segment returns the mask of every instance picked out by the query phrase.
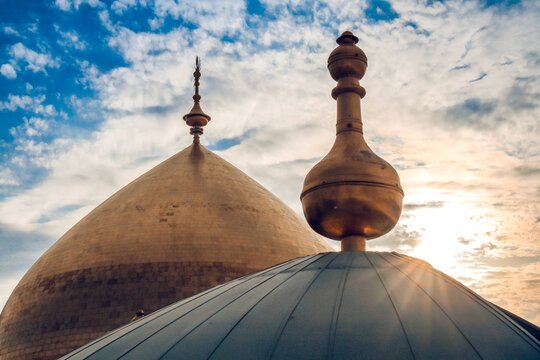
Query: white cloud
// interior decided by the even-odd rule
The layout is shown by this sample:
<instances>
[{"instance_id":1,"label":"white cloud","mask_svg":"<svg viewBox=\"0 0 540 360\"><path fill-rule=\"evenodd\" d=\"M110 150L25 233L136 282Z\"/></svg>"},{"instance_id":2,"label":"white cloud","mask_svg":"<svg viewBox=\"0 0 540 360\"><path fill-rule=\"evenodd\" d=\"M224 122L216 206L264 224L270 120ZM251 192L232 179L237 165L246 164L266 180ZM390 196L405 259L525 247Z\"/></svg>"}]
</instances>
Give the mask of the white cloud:
<instances>
[{"instance_id":1,"label":"white cloud","mask_svg":"<svg viewBox=\"0 0 540 360\"><path fill-rule=\"evenodd\" d=\"M118 49L125 59L133 63L142 62L145 58L154 57L165 52L172 53L177 53L184 49L188 48L188 40L191 36L187 30L179 29L168 33L164 35L151 33L136 33L129 29L125 28L119 28L109 40L109 45L114 48Z\"/></svg>"},{"instance_id":2,"label":"white cloud","mask_svg":"<svg viewBox=\"0 0 540 360\"><path fill-rule=\"evenodd\" d=\"M11 169L5 168L4 169L0 169L0 186L7 186L5 185L14 186L19 184L19 183L16 179L15 175Z\"/></svg>"},{"instance_id":3,"label":"white cloud","mask_svg":"<svg viewBox=\"0 0 540 360\"><path fill-rule=\"evenodd\" d=\"M20 96L9 94L8 97L8 101L0 102L0 110L4 110L14 111L20 108L23 109L29 109L40 104L45 100L45 96L40 96L36 98L33 98L29 96Z\"/></svg>"},{"instance_id":4,"label":"white cloud","mask_svg":"<svg viewBox=\"0 0 540 360\"><path fill-rule=\"evenodd\" d=\"M99 18L104 27L109 31L113 32L115 29L113 24L110 18L109 12L106 9L99 12Z\"/></svg>"},{"instance_id":5,"label":"white cloud","mask_svg":"<svg viewBox=\"0 0 540 360\"><path fill-rule=\"evenodd\" d=\"M62 31L57 28L58 33L59 33L62 38L63 39L58 40L58 44L64 47L75 48L73 49L80 50L85 50L88 45L85 41L80 38L79 34L78 34L74 31Z\"/></svg>"},{"instance_id":6,"label":"white cloud","mask_svg":"<svg viewBox=\"0 0 540 360\"><path fill-rule=\"evenodd\" d=\"M193 2L188 2L169 0L155 0L153 5L157 17L163 17L170 16L176 19L182 18L186 21L194 23L200 28L212 34L222 35L227 34L232 34L243 29L244 23L246 6L244 1L228 0L215 1L213 0L201 0Z\"/></svg>"},{"instance_id":7,"label":"white cloud","mask_svg":"<svg viewBox=\"0 0 540 360\"><path fill-rule=\"evenodd\" d=\"M161 26L163 26L164 21L163 18L154 18L148 20L148 23L152 31L158 30Z\"/></svg>"},{"instance_id":8,"label":"white cloud","mask_svg":"<svg viewBox=\"0 0 540 360\"><path fill-rule=\"evenodd\" d=\"M68 11L71 9L72 5L70 1L68 0L55 0L55 2L56 6L62 10L67 11Z\"/></svg>"},{"instance_id":9,"label":"white cloud","mask_svg":"<svg viewBox=\"0 0 540 360\"><path fill-rule=\"evenodd\" d=\"M19 35L18 31L16 31L13 27L9 26L5 26L3 29L3 31L5 34L18 36Z\"/></svg>"},{"instance_id":10,"label":"white cloud","mask_svg":"<svg viewBox=\"0 0 540 360\"><path fill-rule=\"evenodd\" d=\"M18 95L8 94L8 100L0 103L0 110L17 111L15 110L19 109L32 112L36 114L45 115L51 116L56 114L56 110L52 104L42 105L46 98L45 95L41 95L34 97L29 96L25 95L21 96Z\"/></svg>"},{"instance_id":11,"label":"white cloud","mask_svg":"<svg viewBox=\"0 0 540 360\"><path fill-rule=\"evenodd\" d=\"M34 165L43 166L46 164L41 162L45 160L44 156L47 150L47 144L44 142L38 141L31 139L24 138L20 139L16 142L16 148L19 152L23 153L29 157L33 161Z\"/></svg>"},{"instance_id":12,"label":"white cloud","mask_svg":"<svg viewBox=\"0 0 540 360\"><path fill-rule=\"evenodd\" d=\"M116 0L112 3L111 8L116 14L121 14L130 8L136 6L140 3L143 3L140 5L145 6L145 1L131 0Z\"/></svg>"},{"instance_id":13,"label":"white cloud","mask_svg":"<svg viewBox=\"0 0 540 360\"><path fill-rule=\"evenodd\" d=\"M44 119L38 118L32 118L28 119L25 119L24 123L26 135L31 137L35 136L39 136L43 134L44 132L48 130L49 126L48 122Z\"/></svg>"},{"instance_id":14,"label":"white cloud","mask_svg":"<svg viewBox=\"0 0 540 360\"><path fill-rule=\"evenodd\" d=\"M15 70L11 64L2 64L0 67L0 73L4 76L9 79L15 79L17 76L17 74Z\"/></svg>"},{"instance_id":15,"label":"white cloud","mask_svg":"<svg viewBox=\"0 0 540 360\"><path fill-rule=\"evenodd\" d=\"M25 118L23 124L11 129L10 128L10 133L15 137L21 136L34 137L40 136L44 134L44 132L48 130L49 126L49 121L41 118L32 117L30 118Z\"/></svg>"},{"instance_id":16,"label":"white cloud","mask_svg":"<svg viewBox=\"0 0 540 360\"><path fill-rule=\"evenodd\" d=\"M45 72L46 67L54 68L58 68L59 64L58 60L54 59L50 54L43 53L39 53L33 50L28 48L23 44L19 42L11 46L10 50L9 52L15 62L22 61L26 63L26 68L34 72Z\"/></svg>"},{"instance_id":17,"label":"white cloud","mask_svg":"<svg viewBox=\"0 0 540 360\"><path fill-rule=\"evenodd\" d=\"M102 2L98 0L55 0L55 5L60 9L64 11L78 10L81 5L86 4L87 4L92 7L98 7L104 6Z\"/></svg>"}]
</instances>

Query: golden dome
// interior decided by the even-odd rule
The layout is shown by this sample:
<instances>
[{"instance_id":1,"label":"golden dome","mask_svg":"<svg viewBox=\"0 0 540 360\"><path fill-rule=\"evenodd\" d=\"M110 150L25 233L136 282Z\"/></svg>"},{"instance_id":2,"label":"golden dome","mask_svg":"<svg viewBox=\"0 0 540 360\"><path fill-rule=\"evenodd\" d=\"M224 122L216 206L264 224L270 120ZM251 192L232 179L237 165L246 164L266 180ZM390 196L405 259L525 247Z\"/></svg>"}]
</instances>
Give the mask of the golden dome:
<instances>
[{"instance_id":1,"label":"golden dome","mask_svg":"<svg viewBox=\"0 0 540 360\"><path fill-rule=\"evenodd\" d=\"M119 191L91 212L64 235L31 267L13 292L0 316L0 358L56 358L129 321L139 308L148 313L226 281L296 257L330 250L329 246L306 226L294 212L258 183L230 164L199 144L193 144L149 171Z\"/></svg>"}]
</instances>

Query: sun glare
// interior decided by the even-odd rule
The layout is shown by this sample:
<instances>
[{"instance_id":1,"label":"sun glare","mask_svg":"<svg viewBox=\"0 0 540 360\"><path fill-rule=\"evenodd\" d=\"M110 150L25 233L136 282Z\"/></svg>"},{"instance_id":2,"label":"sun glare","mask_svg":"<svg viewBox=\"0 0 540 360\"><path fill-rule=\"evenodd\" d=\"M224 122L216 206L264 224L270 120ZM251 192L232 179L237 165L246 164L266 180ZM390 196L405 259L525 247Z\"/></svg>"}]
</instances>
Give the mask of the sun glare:
<instances>
[{"instance_id":1,"label":"sun glare","mask_svg":"<svg viewBox=\"0 0 540 360\"><path fill-rule=\"evenodd\" d=\"M477 277L478 272L467 266L467 260L471 251L492 241L492 235L496 226L491 215L487 210L475 205L474 195L463 193L434 197L443 200L432 204L435 206L416 209L407 221L411 229L418 229L421 237L419 245L412 251L410 255L426 260L439 270L449 273L457 277L468 277L473 278ZM423 198L425 203L428 198L433 199L432 192L421 193L417 198Z\"/></svg>"}]
</instances>

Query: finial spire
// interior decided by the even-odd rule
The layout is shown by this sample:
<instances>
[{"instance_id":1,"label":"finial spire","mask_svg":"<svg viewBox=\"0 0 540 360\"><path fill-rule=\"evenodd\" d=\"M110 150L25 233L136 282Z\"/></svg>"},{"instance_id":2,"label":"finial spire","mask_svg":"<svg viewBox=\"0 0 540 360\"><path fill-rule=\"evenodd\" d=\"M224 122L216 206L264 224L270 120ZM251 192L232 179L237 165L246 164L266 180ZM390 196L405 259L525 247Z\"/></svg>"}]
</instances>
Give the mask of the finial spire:
<instances>
[{"instance_id":1,"label":"finial spire","mask_svg":"<svg viewBox=\"0 0 540 360\"><path fill-rule=\"evenodd\" d=\"M200 61L198 56L196 56L195 68L194 77L194 83L195 93L193 97L193 99L195 103L199 103L201 97L199 94L199 85L200 85L199 81L201 76L200 67Z\"/></svg>"},{"instance_id":2,"label":"finial spire","mask_svg":"<svg viewBox=\"0 0 540 360\"><path fill-rule=\"evenodd\" d=\"M365 251L366 240L381 236L390 231L396 224L401 213L403 195L398 174L392 166L373 152L367 144L363 136L363 127L361 115L360 101L366 94L365 89L358 83L367 70L367 58L364 52L355 45L359 39L347 30L336 40L339 45L330 55L328 61L328 69L333 79L337 81L337 85L332 91L332 97L337 100L336 140L330 152L310 170L305 179L301 199L305 216L311 227L320 234L329 238L341 241L342 251Z\"/></svg>"},{"instance_id":3,"label":"finial spire","mask_svg":"<svg viewBox=\"0 0 540 360\"><path fill-rule=\"evenodd\" d=\"M201 97L199 91L201 72L200 59L196 55L195 70L193 74L194 78L194 87L195 93L193 96L194 104L191 110L188 114L184 115L183 118L187 125L190 126L190 134L194 136L194 143L197 144L199 143L199 136L203 134L203 128L211 119L211 117L204 113L204 112L200 106L200 101Z\"/></svg>"}]
</instances>

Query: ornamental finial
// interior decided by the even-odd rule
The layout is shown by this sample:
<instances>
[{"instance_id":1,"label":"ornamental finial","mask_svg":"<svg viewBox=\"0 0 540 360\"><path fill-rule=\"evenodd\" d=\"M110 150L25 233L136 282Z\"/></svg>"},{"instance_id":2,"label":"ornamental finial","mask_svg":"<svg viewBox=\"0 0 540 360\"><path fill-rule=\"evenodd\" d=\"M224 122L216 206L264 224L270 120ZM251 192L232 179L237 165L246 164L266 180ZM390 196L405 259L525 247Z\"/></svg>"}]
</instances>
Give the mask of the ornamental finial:
<instances>
[{"instance_id":1,"label":"ornamental finial","mask_svg":"<svg viewBox=\"0 0 540 360\"><path fill-rule=\"evenodd\" d=\"M305 179L301 197L304 213L310 226L321 235L341 242L342 251L365 251L366 240L378 237L390 231L398 221L401 212L403 195L399 177L395 169L371 150L364 139L360 105L360 101L366 94L365 89L358 83L367 70L367 56L356 44L359 39L350 32L346 31L337 39L338 47L331 52L328 61L328 69L333 79L337 81L337 85L332 91L332 97L337 100L336 140L330 152L310 170Z\"/></svg>"},{"instance_id":2,"label":"ornamental finial","mask_svg":"<svg viewBox=\"0 0 540 360\"><path fill-rule=\"evenodd\" d=\"M211 117L204 113L204 112L200 106L200 101L201 97L199 91L201 72L200 60L197 55L195 65L195 70L193 74L194 78L194 87L195 93L193 96L194 104L191 110L188 114L184 115L183 118L187 125L190 126L190 134L194 136L194 143L199 144L199 136L203 134L203 128L211 119Z\"/></svg>"}]
</instances>

